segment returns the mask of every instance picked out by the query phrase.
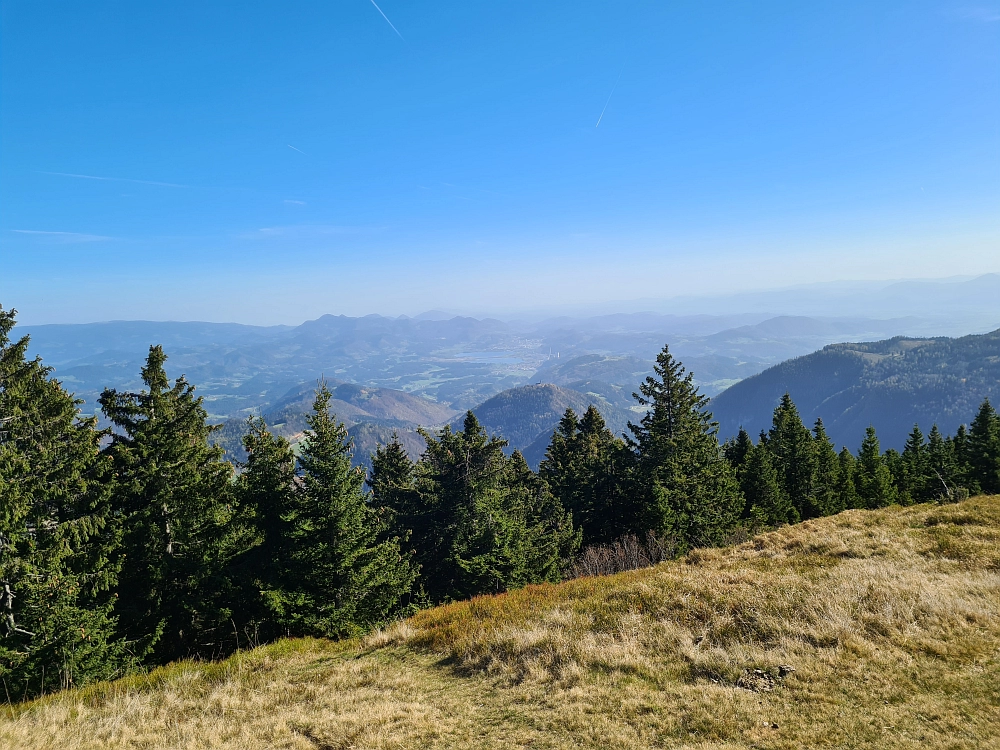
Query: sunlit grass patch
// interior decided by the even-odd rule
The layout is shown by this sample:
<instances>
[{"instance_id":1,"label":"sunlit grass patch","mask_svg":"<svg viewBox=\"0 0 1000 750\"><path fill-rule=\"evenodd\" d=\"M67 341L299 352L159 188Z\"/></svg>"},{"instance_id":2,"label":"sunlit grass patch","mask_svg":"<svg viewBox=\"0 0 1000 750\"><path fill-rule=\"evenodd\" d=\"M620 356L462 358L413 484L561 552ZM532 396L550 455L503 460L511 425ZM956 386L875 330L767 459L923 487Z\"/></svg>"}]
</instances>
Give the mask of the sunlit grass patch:
<instances>
[{"instance_id":1,"label":"sunlit grass patch","mask_svg":"<svg viewBox=\"0 0 1000 750\"><path fill-rule=\"evenodd\" d=\"M182 748L619 747L779 748L824 747L980 748L1000 744L1000 498L975 498L956 505L854 511L766 533L732 548L696 550L682 559L642 570L538 586L427 610L361 640L334 643L314 640L283 641L213 664L186 662L10 708L0 723L0 746L16 748Z\"/></svg>"}]
</instances>

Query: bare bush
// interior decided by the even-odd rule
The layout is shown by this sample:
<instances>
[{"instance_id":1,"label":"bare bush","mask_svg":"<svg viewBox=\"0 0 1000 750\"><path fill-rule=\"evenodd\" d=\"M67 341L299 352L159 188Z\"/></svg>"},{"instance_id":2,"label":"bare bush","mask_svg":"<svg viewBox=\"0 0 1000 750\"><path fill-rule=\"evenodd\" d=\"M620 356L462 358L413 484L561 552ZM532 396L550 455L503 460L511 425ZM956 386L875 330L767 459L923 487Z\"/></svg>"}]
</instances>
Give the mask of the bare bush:
<instances>
[{"instance_id":1,"label":"bare bush","mask_svg":"<svg viewBox=\"0 0 1000 750\"><path fill-rule=\"evenodd\" d=\"M677 544L672 538L659 536L649 530L643 540L634 534L628 534L607 545L593 545L586 547L567 570L567 579L610 574L649 567L676 558Z\"/></svg>"}]
</instances>

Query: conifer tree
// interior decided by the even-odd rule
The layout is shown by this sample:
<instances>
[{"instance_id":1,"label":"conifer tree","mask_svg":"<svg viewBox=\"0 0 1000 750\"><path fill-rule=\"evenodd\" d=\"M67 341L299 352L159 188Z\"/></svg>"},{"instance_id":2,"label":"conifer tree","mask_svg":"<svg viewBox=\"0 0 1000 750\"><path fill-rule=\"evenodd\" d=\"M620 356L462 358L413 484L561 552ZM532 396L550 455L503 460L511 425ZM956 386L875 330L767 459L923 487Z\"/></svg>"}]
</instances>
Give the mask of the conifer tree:
<instances>
[{"instance_id":1,"label":"conifer tree","mask_svg":"<svg viewBox=\"0 0 1000 750\"><path fill-rule=\"evenodd\" d=\"M96 430L96 419L79 419L79 402L65 391L38 359L26 360L27 336L11 342L16 312L0 310L0 676L9 694L34 696L45 691L113 677L131 665L124 642L114 636L113 595L118 567L112 558L119 539L117 524L110 513L109 462L98 453L102 433Z\"/></svg>"},{"instance_id":2,"label":"conifer tree","mask_svg":"<svg viewBox=\"0 0 1000 750\"><path fill-rule=\"evenodd\" d=\"M901 456L900 469L893 472L901 504L907 504L913 502L923 502L930 499L929 491L932 486L929 475L928 450L924 437L918 425L915 424L907 439Z\"/></svg>"},{"instance_id":3,"label":"conifer tree","mask_svg":"<svg viewBox=\"0 0 1000 750\"><path fill-rule=\"evenodd\" d=\"M882 454L874 427L868 426L858 456L855 480L857 495L862 507L871 509L883 507L896 502L897 497L891 474Z\"/></svg>"},{"instance_id":4,"label":"conifer tree","mask_svg":"<svg viewBox=\"0 0 1000 750\"><path fill-rule=\"evenodd\" d=\"M959 469L954 452L954 445L951 439L945 439L935 423L928 436L927 456L928 478L927 499L945 499L950 500L954 498L957 490L962 489L962 473Z\"/></svg>"},{"instance_id":5,"label":"conifer tree","mask_svg":"<svg viewBox=\"0 0 1000 750\"><path fill-rule=\"evenodd\" d=\"M545 482L531 470L520 452L515 450L510 458L508 486L515 499L509 504L524 515L526 528L526 558L522 577L507 583L506 588L541 582L557 582L561 580L563 566L580 547L582 536L581 530L573 526L572 515L549 490Z\"/></svg>"},{"instance_id":6,"label":"conifer tree","mask_svg":"<svg viewBox=\"0 0 1000 750\"><path fill-rule=\"evenodd\" d=\"M987 398L981 405L976 416L970 425L968 436L968 463L970 484L983 493L992 494L1000 492L1000 418Z\"/></svg>"},{"instance_id":7,"label":"conifer tree","mask_svg":"<svg viewBox=\"0 0 1000 750\"><path fill-rule=\"evenodd\" d=\"M634 396L648 411L638 425L630 423L631 438L629 444L636 453L637 496L642 503L642 519L648 530L675 537L681 546L706 545L719 542L733 528L743 505L733 470L723 456L717 438L717 426L707 409L708 399L699 393L691 373L686 373L681 363L673 358L666 345L656 359L653 376L648 376Z\"/></svg>"},{"instance_id":8,"label":"conifer tree","mask_svg":"<svg viewBox=\"0 0 1000 750\"><path fill-rule=\"evenodd\" d=\"M571 516L548 490L546 485L529 470L518 452L509 458L504 454L505 440L488 437L472 412L468 412L461 431L453 431L447 426L436 437L424 432L426 451L416 466L415 495L409 495L420 508L416 515L422 534L415 529L409 541L421 566L421 583L431 601L442 601L514 588L530 583L558 579L561 561L578 548L580 537L573 527ZM381 488L388 484L379 479L375 485ZM383 478L389 474L380 467Z\"/></svg>"},{"instance_id":9,"label":"conifer tree","mask_svg":"<svg viewBox=\"0 0 1000 750\"><path fill-rule=\"evenodd\" d=\"M345 427L329 413L332 395L325 383L320 384L309 418L300 459L301 473L289 507L282 517L279 559L282 568L278 586L267 593L267 603L277 621L289 634L339 637L357 634L384 623L398 611L405 596L410 592L416 573L409 558L401 553L398 538L389 537L380 510L372 505L363 488L365 478L362 470L351 466L351 448Z\"/></svg>"},{"instance_id":10,"label":"conifer tree","mask_svg":"<svg viewBox=\"0 0 1000 750\"><path fill-rule=\"evenodd\" d=\"M813 428L813 440L815 463L814 490L813 501L817 514L823 516L836 514L844 510L843 498L839 490L839 471L840 463L833 443L826 432L825 427L821 419L817 418Z\"/></svg>"},{"instance_id":11,"label":"conifer tree","mask_svg":"<svg viewBox=\"0 0 1000 750\"><path fill-rule=\"evenodd\" d=\"M746 430L741 426L736 438L727 440L723 447L723 454L734 470L737 476L739 477L743 467L745 466L754 446L753 442Z\"/></svg>"},{"instance_id":12,"label":"conifer tree","mask_svg":"<svg viewBox=\"0 0 1000 750\"><path fill-rule=\"evenodd\" d=\"M368 481L374 497L374 505L384 509L391 534L399 538L405 548L412 536L425 537L430 530L424 526L427 520L424 506L415 485L415 466L395 432L389 443L377 446L372 458L372 466Z\"/></svg>"},{"instance_id":13,"label":"conifer tree","mask_svg":"<svg viewBox=\"0 0 1000 750\"><path fill-rule=\"evenodd\" d=\"M141 375L146 389L140 392L103 391L98 403L116 429L105 453L112 458L116 477L114 493L115 512L123 522L123 562L116 610L122 632L142 651L149 650L151 661L161 662L190 654L217 655L221 633L231 631L230 614L221 604L221 572L226 560L232 466L223 460L223 451L208 442L211 431L202 402L182 375L171 386L164 369L166 357L161 346L152 346Z\"/></svg>"},{"instance_id":14,"label":"conifer tree","mask_svg":"<svg viewBox=\"0 0 1000 750\"><path fill-rule=\"evenodd\" d=\"M838 455L838 480L837 484L838 506L843 509L852 509L862 507L856 486L857 460L845 445Z\"/></svg>"},{"instance_id":15,"label":"conifer tree","mask_svg":"<svg viewBox=\"0 0 1000 750\"><path fill-rule=\"evenodd\" d=\"M973 471L969 435L966 425L962 424L957 429L955 435L945 439L949 444L949 448L954 464L954 480L957 486L972 492L977 492L979 488Z\"/></svg>"},{"instance_id":16,"label":"conifer tree","mask_svg":"<svg viewBox=\"0 0 1000 750\"><path fill-rule=\"evenodd\" d=\"M787 391L773 413L772 426L768 433L767 448L772 453L774 465L778 473L781 488L801 518L810 518L822 515L821 509L816 506L813 484L815 471L815 458L811 435L803 422Z\"/></svg>"},{"instance_id":17,"label":"conifer tree","mask_svg":"<svg viewBox=\"0 0 1000 750\"><path fill-rule=\"evenodd\" d=\"M291 523L296 505L296 458L287 440L271 434L262 418L249 418L243 444L247 457L236 485L236 511L233 515L231 536L239 554L234 557L229 572L235 588L232 606L234 621L238 620L254 642L271 640L288 631L275 615L273 603L280 600L284 591L295 584L287 541L292 533Z\"/></svg>"},{"instance_id":18,"label":"conifer tree","mask_svg":"<svg viewBox=\"0 0 1000 750\"><path fill-rule=\"evenodd\" d=\"M635 523L635 507L629 500L631 494L628 490L628 460L631 454L626 450L624 442L611 434L597 408L591 404L580 421L571 408L562 417L539 469L539 474L563 507L572 514L574 525L582 531L584 544L609 542L633 530Z\"/></svg>"},{"instance_id":19,"label":"conifer tree","mask_svg":"<svg viewBox=\"0 0 1000 750\"><path fill-rule=\"evenodd\" d=\"M767 447L760 445L752 448L747 456L743 469L740 474L740 486L746 500L746 517L755 525L761 527L773 527L799 521L798 513L781 487L778 474L773 465L771 454Z\"/></svg>"}]
</instances>

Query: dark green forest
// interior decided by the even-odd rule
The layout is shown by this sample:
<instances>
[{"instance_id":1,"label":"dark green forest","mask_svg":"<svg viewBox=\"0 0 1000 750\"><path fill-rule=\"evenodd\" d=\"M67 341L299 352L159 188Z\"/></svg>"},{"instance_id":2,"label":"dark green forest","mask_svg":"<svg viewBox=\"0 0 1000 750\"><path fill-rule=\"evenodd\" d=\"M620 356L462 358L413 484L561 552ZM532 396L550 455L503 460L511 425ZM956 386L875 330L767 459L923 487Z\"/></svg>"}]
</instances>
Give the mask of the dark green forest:
<instances>
[{"instance_id":1,"label":"dark green forest","mask_svg":"<svg viewBox=\"0 0 1000 750\"><path fill-rule=\"evenodd\" d=\"M214 429L193 385L182 376L171 380L163 347L150 346L138 390L105 389L97 403L110 428L80 414L79 403L38 359L27 358L28 338L15 336L15 311L0 311L0 606L0 677L10 701L120 675L184 657L212 659L285 636L351 637L430 605L565 578L583 549L633 536L656 538L676 556L696 547L726 544L765 529L856 508L955 500L977 492L1000 493L1000 419L987 400L951 435L914 426L903 450L882 451L874 428L866 428L859 451L838 450L820 419L807 426L787 393L774 410L770 426L754 438L744 430L724 443L692 376L665 346L634 397L645 415L617 436L592 405L581 416L567 408L536 473L501 437L490 435L469 411L461 425L423 434L424 452L415 462L397 438L376 447L369 471L352 464L352 441L330 408L333 394L323 381L317 385L297 452L259 418L248 420L242 437L246 460L231 462L211 440Z\"/></svg>"}]
</instances>

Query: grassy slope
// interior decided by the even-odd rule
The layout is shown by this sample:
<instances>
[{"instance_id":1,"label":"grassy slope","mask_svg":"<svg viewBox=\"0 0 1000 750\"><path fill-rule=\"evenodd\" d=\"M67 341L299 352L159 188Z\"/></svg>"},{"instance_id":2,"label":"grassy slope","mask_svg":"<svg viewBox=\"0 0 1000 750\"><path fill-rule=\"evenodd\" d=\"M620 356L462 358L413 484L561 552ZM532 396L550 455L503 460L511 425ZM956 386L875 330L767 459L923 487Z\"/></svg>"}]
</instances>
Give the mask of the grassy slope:
<instances>
[{"instance_id":1,"label":"grassy slope","mask_svg":"<svg viewBox=\"0 0 1000 750\"><path fill-rule=\"evenodd\" d=\"M958 505L847 513L765 534L735 549L697 551L681 561L610 577L584 579L431 609L361 642L288 641L240 654L221 664L180 663L145 675L73 691L9 709L0 722L0 747L65 748L148 747L315 748L481 747L596 748L1000 747L1000 498L975 498Z\"/></svg>"}]
</instances>

